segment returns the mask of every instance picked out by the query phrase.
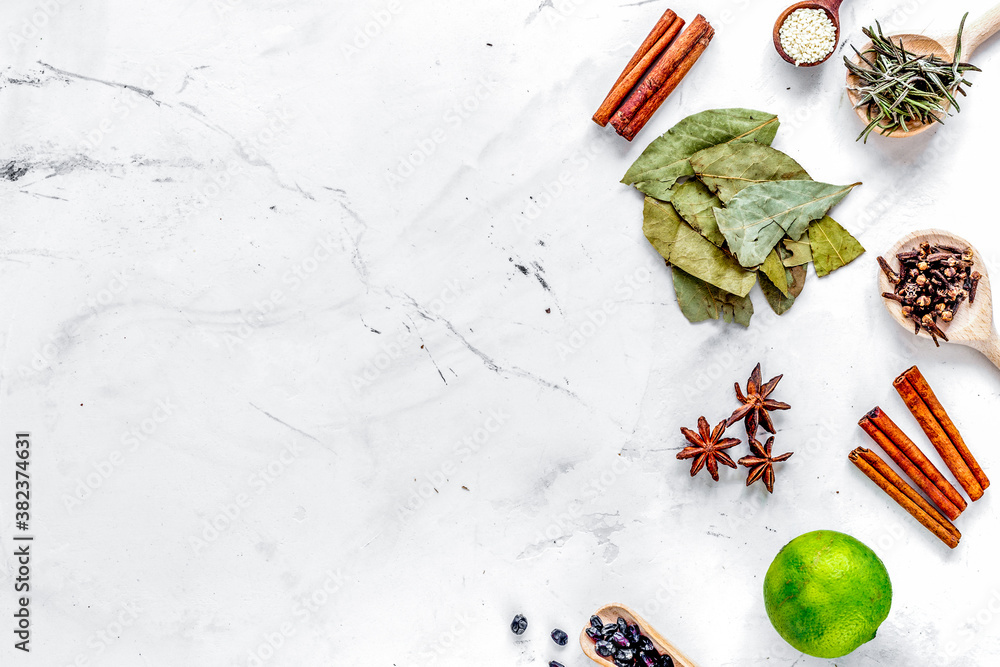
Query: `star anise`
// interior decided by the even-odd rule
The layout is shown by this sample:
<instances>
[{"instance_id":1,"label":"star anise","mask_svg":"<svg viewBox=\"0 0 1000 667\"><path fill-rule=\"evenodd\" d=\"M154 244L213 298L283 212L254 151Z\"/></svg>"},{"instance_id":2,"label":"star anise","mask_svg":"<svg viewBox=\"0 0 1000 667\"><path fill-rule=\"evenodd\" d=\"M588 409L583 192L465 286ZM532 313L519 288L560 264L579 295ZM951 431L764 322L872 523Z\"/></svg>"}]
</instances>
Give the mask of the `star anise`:
<instances>
[{"instance_id":1,"label":"star anise","mask_svg":"<svg viewBox=\"0 0 1000 667\"><path fill-rule=\"evenodd\" d=\"M727 426L726 420L721 421L711 433L706 418L702 416L698 422L699 434L682 426L680 430L685 437L691 444L676 455L679 460L694 458L691 469L691 477L695 476L703 467L707 467L710 474L715 481L719 481L718 462L735 469L736 465L732 459L724 450L738 445L741 440L734 438L721 438Z\"/></svg>"},{"instance_id":2,"label":"star anise","mask_svg":"<svg viewBox=\"0 0 1000 667\"><path fill-rule=\"evenodd\" d=\"M759 424L769 433L776 433L768 410L786 410L791 408L789 404L767 398L776 387L783 375L779 375L762 385L761 367L758 362L747 383L747 395L743 395L739 383L735 383L736 396L743 405L734 412L727 421L727 426L735 423L744 417L748 439L754 439Z\"/></svg>"},{"instance_id":3,"label":"star anise","mask_svg":"<svg viewBox=\"0 0 1000 667\"><path fill-rule=\"evenodd\" d=\"M792 456L791 452L776 457L772 456L773 436L770 436L763 447L756 439L751 438L749 443L753 455L740 458L738 464L750 468L746 484L748 486L762 478L769 493L773 493L775 478L773 463L785 461Z\"/></svg>"}]
</instances>

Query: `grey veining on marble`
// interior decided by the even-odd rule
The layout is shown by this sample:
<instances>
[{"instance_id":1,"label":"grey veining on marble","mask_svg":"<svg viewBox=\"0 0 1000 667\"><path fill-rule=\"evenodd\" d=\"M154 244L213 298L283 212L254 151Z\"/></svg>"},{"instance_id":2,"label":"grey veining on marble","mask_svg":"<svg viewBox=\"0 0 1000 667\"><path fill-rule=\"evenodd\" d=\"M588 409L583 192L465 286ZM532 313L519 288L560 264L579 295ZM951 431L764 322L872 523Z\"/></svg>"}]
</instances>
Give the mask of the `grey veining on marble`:
<instances>
[{"instance_id":1,"label":"grey veining on marble","mask_svg":"<svg viewBox=\"0 0 1000 667\"><path fill-rule=\"evenodd\" d=\"M14 560L10 440L17 429L32 432L32 652L23 656L4 625L0 663L56 666L503 665L588 664L574 643L559 649L547 636L557 626L574 637L593 609L614 600L634 607L703 666L990 665L1000 652L1000 575L995 566L997 509L990 491L959 519L963 544L951 554L852 468L845 454L865 441L855 421L876 403L918 436L890 381L913 362L920 365L988 471L1000 476L992 418L1000 391L1000 375L972 350L941 348L907 336L887 318L874 288L874 254L913 228L946 227L974 242L1000 276L1000 239L990 201L999 89L997 44L986 44L963 113L911 143L853 142L860 128L843 92L839 64L797 71L778 59L769 41L778 1L677 2L669 5L689 20L702 11L718 33L699 65L631 145L589 121L609 86L666 4L577 0L483 2L190 0L154 3L17 0L6 5L0 44L0 442L0 611L11 626ZM800 303L779 321L755 289L751 329L686 322L675 305L669 272L641 234L641 196L618 181L647 143L689 113L723 105L766 109L784 121L775 143L827 183L865 182L835 212L870 252L827 279L810 275ZM801 656L778 638L763 612L762 577L775 553L794 536L822 527L850 532L880 553L894 582L894 609L874 642L835 662ZM773 497L726 468L718 485L675 459L682 426L723 419L736 407L732 382L743 382L758 360L767 376L785 373L776 395L794 408L777 416L777 449L797 452L779 471ZM890 28L956 25L965 7L893 0L844 4L843 44L876 18ZM529 630L519 639L507 629L515 612L528 616Z\"/></svg>"}]
</instances>

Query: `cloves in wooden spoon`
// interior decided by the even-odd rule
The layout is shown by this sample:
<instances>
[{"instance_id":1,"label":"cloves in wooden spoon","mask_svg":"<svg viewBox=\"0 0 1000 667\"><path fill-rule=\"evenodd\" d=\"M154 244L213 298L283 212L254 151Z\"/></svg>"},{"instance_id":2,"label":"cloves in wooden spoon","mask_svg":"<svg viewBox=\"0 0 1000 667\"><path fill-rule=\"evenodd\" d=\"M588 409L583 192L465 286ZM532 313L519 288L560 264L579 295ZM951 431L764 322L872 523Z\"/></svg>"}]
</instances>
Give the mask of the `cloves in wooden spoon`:
<instances>
[{"instance_id":1,"label":"cloves in wooden spoon","mask_svg":"<svg viewBox=\"0 0 1000 667\"><path fill-rule=\"evenodd\" d=\"M964 302L956 312L951 322L941 324L941 328L947 336L948 342L962 344L978 350L1000 369L1000 339L993 321L993 308L991 290L985 261L980 253L963 238L942 230L931 229L908 234L895 243L882 257L893 269L898 265L896 255L918 247L922 243L927 243L971 250L973 254L974 269L981 274L973 303ZM912 333L914 328L914 322L903 315L901 302L883 298L884 305L895 320ZM892 293L894 287L881 267L878 271L879 293ZM931 337L926 331L920 330L919 335Z\"/></svg>"}]
</instances>

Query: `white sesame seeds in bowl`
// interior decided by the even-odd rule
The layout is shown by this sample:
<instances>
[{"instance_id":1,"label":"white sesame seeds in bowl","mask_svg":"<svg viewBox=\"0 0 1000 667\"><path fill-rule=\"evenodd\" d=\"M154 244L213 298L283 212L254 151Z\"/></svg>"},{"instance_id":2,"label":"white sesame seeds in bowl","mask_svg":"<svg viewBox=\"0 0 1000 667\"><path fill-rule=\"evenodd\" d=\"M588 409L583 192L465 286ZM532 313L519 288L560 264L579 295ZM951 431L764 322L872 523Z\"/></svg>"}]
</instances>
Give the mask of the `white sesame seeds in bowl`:
<instances>
[{"instance_id":1,"label":"white sesame seeds in bowl","mask_svg":"<svg viewBox=\"0 0 1000 667\"><path fill-rule=\"evenodd\" d=\"M838 28L825 9L819 8L800 8L793 11L785 18L777 32L780 49L797 66L818 64L828 58L836 47Z\"/></svg>"}]
</instances>

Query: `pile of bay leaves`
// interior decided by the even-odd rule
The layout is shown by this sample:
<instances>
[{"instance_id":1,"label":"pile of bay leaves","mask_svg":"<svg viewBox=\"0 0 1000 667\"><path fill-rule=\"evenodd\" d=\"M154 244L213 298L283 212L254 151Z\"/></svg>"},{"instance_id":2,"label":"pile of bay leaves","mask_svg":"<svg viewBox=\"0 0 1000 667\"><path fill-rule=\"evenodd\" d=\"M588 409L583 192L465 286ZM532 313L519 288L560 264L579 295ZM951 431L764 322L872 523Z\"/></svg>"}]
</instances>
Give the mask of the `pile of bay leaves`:
<instances>
[{"instance_id":1,"label":"pile of bay leaves","mask_svg":"<svg viewBox=\"0 0 1000 667\"><path fill-rule=\"evenodd\" d=\"M754 310L748 293L758 279L770 307L779 315L788 311L803 288L809 262L813 262L817 275L822 277L854 260L865 251L858 241L826 213L858 184L839 186L814 181L794 159L770 146L780 125L777 116L758 111L738 108L711 110L689 116L651 143L621 180L646 194L643 229L648 240L673 268L673 284L682 313L692 322L718 318L748 326Z\"/></svg>"}]
</instances>

